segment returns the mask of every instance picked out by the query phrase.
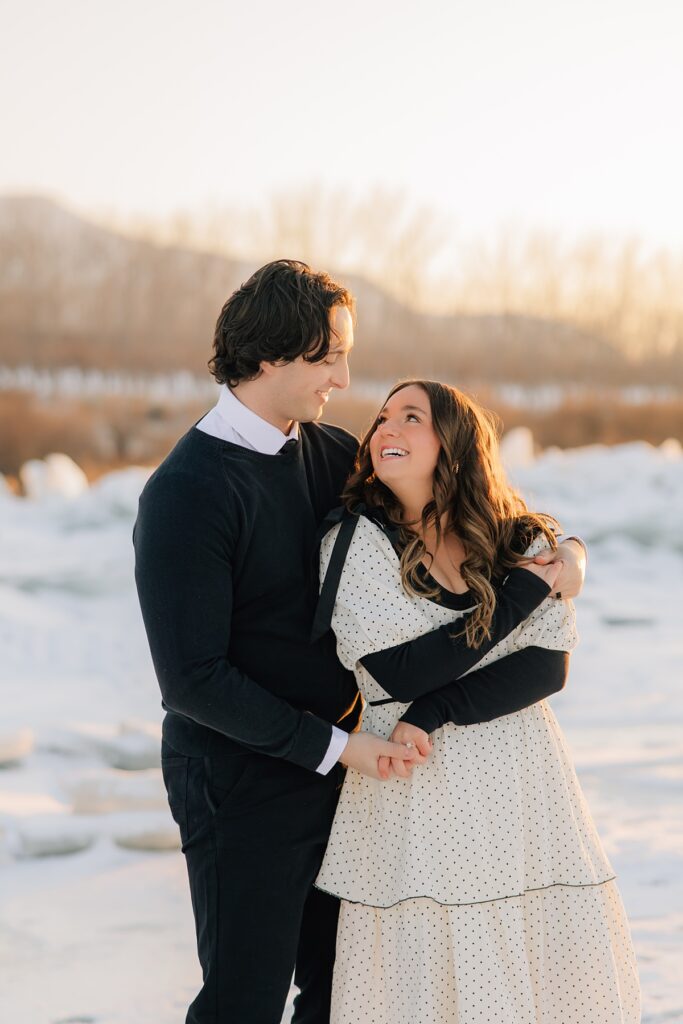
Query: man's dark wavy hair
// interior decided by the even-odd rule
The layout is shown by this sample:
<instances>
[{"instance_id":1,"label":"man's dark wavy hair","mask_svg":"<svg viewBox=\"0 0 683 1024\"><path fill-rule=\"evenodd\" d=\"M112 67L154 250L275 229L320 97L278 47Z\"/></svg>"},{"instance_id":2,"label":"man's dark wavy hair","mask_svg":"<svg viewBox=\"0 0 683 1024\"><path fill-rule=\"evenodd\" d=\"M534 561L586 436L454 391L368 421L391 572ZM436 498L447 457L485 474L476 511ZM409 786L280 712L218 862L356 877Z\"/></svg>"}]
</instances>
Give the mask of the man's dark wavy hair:
<instances>
[{"instance_id":1,"label":"man's dark wavy hair","mask_svg":"<svg viewBox=\"0 0 683 1024\"><path fill-rule=\"evenodd\" d=\"M217 320L214 338L214 354L208 365L217 382L234 387L242 381L251 380L259 376L261 362L292 361L302 355L308 362L318 362L327 356L333 336L329 320L331 308L344 305L354 317L355 303L351 293L323 272L315 272L305 263L293 260L277 260L260 268L228 298Z\"/></svg>"}]
</instances>

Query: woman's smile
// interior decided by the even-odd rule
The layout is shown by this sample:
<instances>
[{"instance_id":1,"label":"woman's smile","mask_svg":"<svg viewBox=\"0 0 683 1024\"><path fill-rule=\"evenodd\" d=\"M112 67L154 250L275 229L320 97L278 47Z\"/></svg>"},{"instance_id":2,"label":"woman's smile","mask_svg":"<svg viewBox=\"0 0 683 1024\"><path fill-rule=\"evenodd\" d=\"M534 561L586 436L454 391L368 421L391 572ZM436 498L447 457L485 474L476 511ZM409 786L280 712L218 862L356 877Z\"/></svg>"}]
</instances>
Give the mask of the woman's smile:
<instances>
[{"instance_id":1,"label":"woman's smile","mask_svg":"<svg viewBox=\"0 0 683 1024\"><path fill-rule=\"evenodd\" d=\"M380 457L382 460L394 458L403 458L409 455L409 451L404 448L395 446L382 446L380 450Z\"/></svg>"}]
</instances>

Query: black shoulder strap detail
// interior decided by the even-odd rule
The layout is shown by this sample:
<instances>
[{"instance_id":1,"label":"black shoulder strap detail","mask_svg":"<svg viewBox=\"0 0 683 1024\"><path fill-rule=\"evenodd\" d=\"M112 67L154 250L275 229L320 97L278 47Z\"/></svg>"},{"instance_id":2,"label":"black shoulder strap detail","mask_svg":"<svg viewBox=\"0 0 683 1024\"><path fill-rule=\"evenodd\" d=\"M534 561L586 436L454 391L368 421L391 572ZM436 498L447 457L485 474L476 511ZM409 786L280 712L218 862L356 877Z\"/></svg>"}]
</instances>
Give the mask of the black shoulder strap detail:
<instances>
[{"instance_id":1,"label":"black shoulder strap detail","mask_svg":"<svg viewBox=\"0 0 683 1024\"><path fill-rule=\"evenodd\" d=\"M320 524L316 532L315 539L315 555L317 555L322 539L330 530L344 519L348 514L346 507L342 505L334 508L328 512Z\"/></svg>"},{"instance_id":2,"label":"black shoulder strap detail","mask_svg":"<svg viewBox=\"0 0 683 1024\"><path fill-rule=\"evenodd\" d=\"M344 510L345 513L341 519L341 525L332 552L320 593L314 617L310 640L311 644L324 636L330 628L332 615L342 571L355 529L360 517Z\"/></svg>"}]
</instances>

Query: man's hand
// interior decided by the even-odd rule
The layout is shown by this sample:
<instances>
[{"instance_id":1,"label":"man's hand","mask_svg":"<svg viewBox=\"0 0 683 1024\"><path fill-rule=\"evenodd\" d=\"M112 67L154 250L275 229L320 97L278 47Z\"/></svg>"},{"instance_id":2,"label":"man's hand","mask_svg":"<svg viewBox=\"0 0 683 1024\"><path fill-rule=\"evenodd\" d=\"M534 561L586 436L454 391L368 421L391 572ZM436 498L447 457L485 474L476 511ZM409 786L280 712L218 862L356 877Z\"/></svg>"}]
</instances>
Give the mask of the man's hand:
<instances>
[{"instance_id":1,"label":"man's hand","mask_svg":"<svg viewBox=\"0 0 683 1024\"><path fill-rule=\"evenodd\" d=\"M356 769L364 774L376 779L387 780L391 774L387 764L396 762L407 777L412 769L412 764L419 756L416 748L382 739L374 734L366 732L350 733L347 744L339 760L342 764Z\"/></svg>"},{"instance_id":2,"label":"man's hand","mask_svg":"<svg viewBox=\"0 0 683 1024\"><path fill-rule=\"evenodd\" d=\"M550 560L546 563L538 563L536 559L525 562L521 567L535 575L549 586L552 592L556 592L557 588L556 585L557 581L560 577L563 567L563 562L558 559Z\"/></svg>"},{"instance_id":3,"label":"man's hand","mask_svg":"<svg viewBox=\"0 0 683 1024\"><path fill-rule=\"evenodd\" d=\"M560 544L555 552L549 549L536 556L533 561L539 565L547 565L559 560L563 561L563 567L553 587L553 596L559 596L563 599L576 598L581 592L585 579L586 563L585 552L582 545L573 540L567 540Z\"/></svg>"},{"instance_id":4,"label":"man's hand","mask_svg":"<svg viewBox=\"0 0 683 1024\"><path fill-rule=\"evenodd\" d=\"M408 745L412 745L412 749L417 753L412 763L386 757L380 758L380 770L389 772L400 777L410 777L414 764L421 764L425 763L432 751L432 744L429 735L423 730L418 727L406 722L399 721L394 729L390 738L392 742Z\"/></svg>"}]
</instances>

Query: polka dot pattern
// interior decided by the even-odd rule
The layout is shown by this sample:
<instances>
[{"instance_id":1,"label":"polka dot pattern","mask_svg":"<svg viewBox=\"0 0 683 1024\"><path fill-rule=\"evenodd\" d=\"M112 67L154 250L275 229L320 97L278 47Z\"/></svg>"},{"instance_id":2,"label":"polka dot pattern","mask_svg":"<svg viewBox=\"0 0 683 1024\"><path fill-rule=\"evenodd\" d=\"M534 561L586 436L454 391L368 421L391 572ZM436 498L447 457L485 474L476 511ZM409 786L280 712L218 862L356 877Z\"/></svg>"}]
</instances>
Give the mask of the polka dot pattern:
<instances>
[{"instance_id":1,"label":"polka dot pattern","mask_svg":"<svg viewBox=\"0 0 683 1024\"><path fill-rule=\"evenodd\" d=\"M640 984L623 907L614 881L595 887L557 888L468 907L444 907L428 899L416 899L384 910L341 902L330 1024L640 1024Z\"/></svg>"},{"instance_id":2,"label":"polka dot pattern","mask_svg":"<svg viewBox=\"0 0 683 1024\"><path fill-rule=\"evenodd\" d=\"M428 764L416 767L411 778L380 783L350 769L347 774L317 886L342 898L331 1024L499 1024L635 1024L640 1020L637 972L628 926L614 878L575 773L571 756L552 709L544 702L497 720L466 727L448 724L433 734L434 748ZM464 614L428 599L407 595L401 585L398 559L388 539L374 523L360 519L342 573L332 622L341 661L353 671L366 701L386 700L389 696L359 663L360 656L410 639ZM528 645L570 651L577 642L573 604L550 598L481 661L481 666ZM395 702L365 709L361 728L388 737L407 705ZM324 575L336 534L335 529L322 541L321 570ZM531 555L545 545L540 538L527 551Z\"/></svg>"}]
</instances>

